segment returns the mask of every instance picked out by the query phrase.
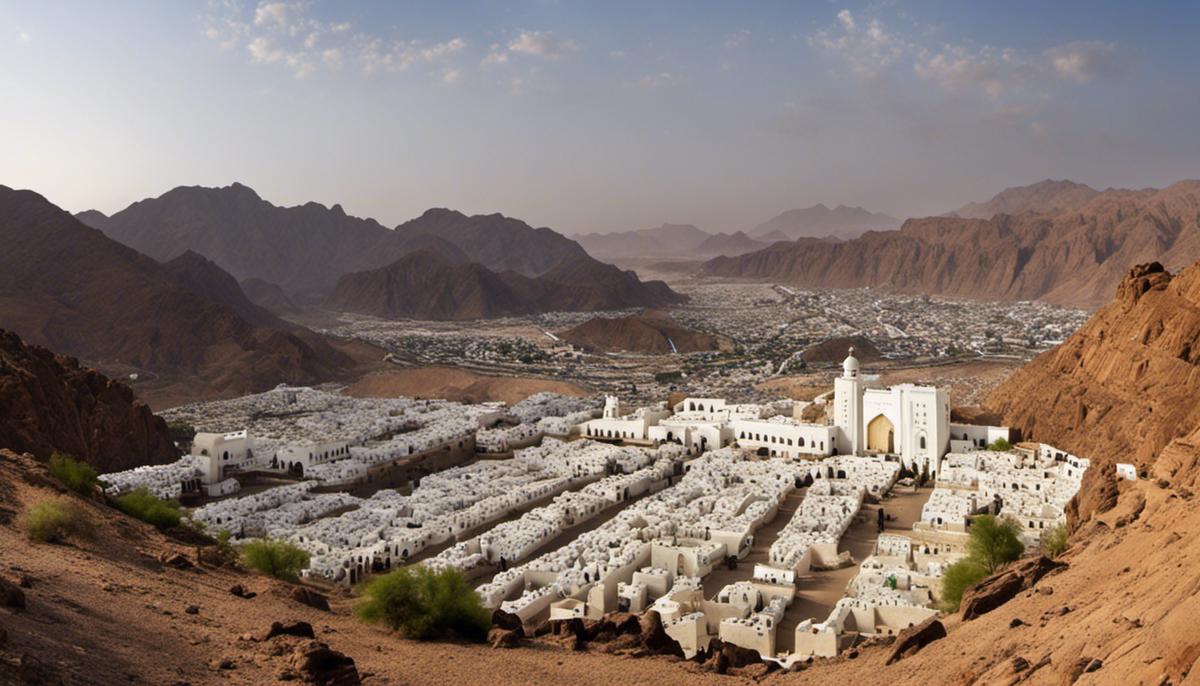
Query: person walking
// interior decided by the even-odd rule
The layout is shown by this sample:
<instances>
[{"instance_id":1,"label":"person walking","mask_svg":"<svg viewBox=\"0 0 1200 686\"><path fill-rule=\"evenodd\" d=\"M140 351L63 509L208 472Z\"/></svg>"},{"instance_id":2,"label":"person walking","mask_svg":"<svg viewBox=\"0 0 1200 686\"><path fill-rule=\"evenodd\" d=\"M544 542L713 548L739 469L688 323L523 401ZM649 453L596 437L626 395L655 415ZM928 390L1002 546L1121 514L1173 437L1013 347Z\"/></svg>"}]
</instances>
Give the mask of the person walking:
<instances>
[{"instance_id":1,"label":"person walking","mask_svg":"<svg viewBox=\"0 0 1200 686\"><path fill-rule=\"evenodd\" d=\"M885 512L883 507L880 507L877 512L877 532L881 534L884 530L885 526Z\"/></svg>"}]
</instances>

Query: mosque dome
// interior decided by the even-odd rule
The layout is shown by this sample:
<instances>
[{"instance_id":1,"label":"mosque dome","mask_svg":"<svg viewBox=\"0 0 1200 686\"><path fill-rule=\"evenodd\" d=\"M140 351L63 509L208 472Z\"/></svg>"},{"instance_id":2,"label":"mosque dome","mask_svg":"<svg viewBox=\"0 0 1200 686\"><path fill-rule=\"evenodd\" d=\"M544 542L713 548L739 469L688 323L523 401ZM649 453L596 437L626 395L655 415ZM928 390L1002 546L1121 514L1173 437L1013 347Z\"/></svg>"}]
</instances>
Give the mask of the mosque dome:
<instances>
[{"instance_id":1,"label":"mosque dome","mask_svg":"<svg viewBox=\"0 0 1200 686\"><path fill-rule=\"evenodd\" d=\"M859 361L854 356L854 348L850 347L848 351L848 355L843 362L843 366L844 376L849 377L857 377L860 367Z\"/></svg>"}]
</instances>

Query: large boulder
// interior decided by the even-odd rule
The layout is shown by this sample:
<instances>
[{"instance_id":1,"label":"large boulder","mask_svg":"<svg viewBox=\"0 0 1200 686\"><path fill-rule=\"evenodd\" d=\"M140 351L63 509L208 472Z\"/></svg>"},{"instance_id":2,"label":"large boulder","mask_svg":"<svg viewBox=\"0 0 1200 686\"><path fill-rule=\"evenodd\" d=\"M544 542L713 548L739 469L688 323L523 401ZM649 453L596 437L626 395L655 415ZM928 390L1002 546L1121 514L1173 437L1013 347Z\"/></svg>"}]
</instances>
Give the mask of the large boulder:
<instances>
[{"instance_id":1,"label":"large boulder","mask_svg":"<svg viewBox=\"0 0 1200 686\"><path fill-rule=\"evenodd\" d=\"M278 636L292 636L306 638L315 638L315 634L312 627L308 622L298 621L287 624L279 622L273 622L270 627L259 635L258 640L262 641L266 641Z\"/></svg>"},{"instance_id":2,"label":"large boulder","mask_svg":"<svg viewBox=\"0 0 1200 686\"><path fill-rule=\"evenodd\" d=\"M10 582L6 579L0 576L0 606L16 609L24 609L26 606L25 594L17 585Z\"/></svg>"},{"instance_id":3,"label":"large boulder","mask_svg":"<svg viewBox=\"0 0 1200 686\"><path fill-rule=\"evenodd\" d=\"M296 647L290 658L290 666L307 681L322 686L358 686L361 682L354 660L340 652L332 649L326 644L315 641L309 641Z\"/></svg>"},{"instance_id":4,"label":"large boulder","mask_svg":"<svg viewBox=\"0 0 1200 686\"><path fill-rule=\"evenodd\" d=\"M658 612L652 610L643 614L640 621L642 642L646 650L651 654L675 655L682 658L684 654L682 649L678 643L666 633Z\"/></svg>"},{"instance_id":5,"label":"large boulder","mask_svg":"<svg viewBox=\"0 0 1200 686\"><path fill-rule=\"evenodd\" d=\"M513 613L506 612L500 609L495 609L492 615L492 625L498 627L505 629L512 630L523 629L523 624L519 616Z\"/></svg>"},{"instance_id":6,"label":"large boulder","mask_svg":"<svg viewBox=\"0 0 1200 686\"><path fill-rule=\"evenodd\" d=\"M746 648L730 643L724 642L719 639L714 639L709 643L707 654L702 663L705 669L721 674L725 674L730 670L743 668L762 663L761 655L755 650Z\"/></svg>"},{"instance_id":7,"label":"large boulder","mask_svg":"<svg viewBox=\"0 0 1200 686\"><path fill-rule=\"evenodd\" d=\"M303 586L296 586L290 593L291 599L312 608L328 612L330 611L330 606L327 597L318 592Z\"/></svg>"},{"instance_id":8,"label":"large boulder","mask_svg":"<svg viewBox=\"0 0 1200 686\"><path fill-rule=\"evenodd\" d=\"M487 639L492 648L514 648L519 647L523 633L523 629L506 629L498 627L494 627L489 630Z\"/></svg>"},{"instance_id":9,"label":"large boulder","mask_svg":"<svg viewBox=\"0 0 1200 686\"><path fill-rule=\"evenodd\" d=\"M1033 587L1042 577L1053 571L1068 566L1065 562L1052 560L1043 556L1022 559L1004 568L999 572L975 584L964 591L961 606L964 620L971 620L999 607L1022 591Z\"/></svg>"},{"instance_id":10,"label":"large boulder","mask_svg":"<svg viewBox=\"0 0 1200 686\"><path fill-rule=\"evenodd\" d=\"M886 663L890 665L900 660L915 654L929 644L946 636L946 630L940 621L935 617L930 617L921 623L909 628L905 629L898 634Z\"/></svg>"}]
</instances>

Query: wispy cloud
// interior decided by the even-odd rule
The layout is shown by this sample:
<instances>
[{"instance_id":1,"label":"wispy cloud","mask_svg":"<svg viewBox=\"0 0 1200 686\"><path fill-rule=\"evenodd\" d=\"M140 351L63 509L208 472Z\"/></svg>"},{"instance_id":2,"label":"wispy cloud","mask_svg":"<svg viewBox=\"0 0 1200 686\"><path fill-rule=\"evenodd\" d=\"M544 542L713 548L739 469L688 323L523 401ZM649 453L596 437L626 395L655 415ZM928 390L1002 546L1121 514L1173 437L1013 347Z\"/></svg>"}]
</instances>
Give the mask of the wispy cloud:
<instances>
[{"instance_id":1,"label":"wispy cloud","mask_svg":"<svg viewBox=\"0 0 1200 686\"><path fill-rule=\"evenodd\" d=\"M639 78L625 82L625 87L630 88L636 88L644 90L651 90L660 88L669 85L675 81L675 75L670 72L663 71L656 73L644 75Z\"/></svg>"},{"instance_id":2,"label":"wispy cloud","mask_svg":"<svg viewBox=\"0 0 1200 686\"><path fill-rule=\"evenodd\" d=\"M507 44L509 52L539 57L550 60L557 60L570 53L576 52L579 48L578 44L573 40L561 38L548 31L524 31Z\"/></svg>"},{"instance_id":3,"label":"wispy cloud","mask_svg":"<svg viewBox=\"0 0 1200 686\"><path fill-rule=\"evenodd\" d=\"M1125 65L1119 60L1117 44L1097 41L1080 41L1049 49L1046 54L1057 74L1062 77L1080 83L1086 83L1095 78L1119 75L1124 72Z\"/></svg>"},{"instance_id":4,"label":"wispy cloud","mask_svg":"<svg viewBox=\"0 0 1200 686\"><path fill-rule=\"evenodd\" d=\"M750 38L751 34L748 29L739 29L725 38L724 47L731 50L739 48Z\"/></svg>"},{"instance_id":5,"label":"wispy cloud","mask_svg":"<svg viewBox=\"0 0 1200 686\"><path fill-rule=\"evenodd\" d=\"M295 78L305 78L320 69L337 71L346 63L357 65L364 73L405 71L415 64L443 64L465 49L467 41L456 36L440 42L431 42L415 39L406 40L384 36L367 30L358 30L348 21L322 21L312 14L312 3L302 0L259 2L249 11L234 0L210 0L205 35L226 50L244 50L252 62L286 66ZM438 72L443 83L450 66Z\"/></svg>"},{"instance_id":6,"label":"wispy cloud","mask_svg":"<svg viewBox=\"0 0 1200 686\"><path fill-rule=\"evenodd\" d=\"M906 68L919 78L936 84L947 92L964 93L977 92L992 100L1000 100L1012 94L1036 91L1040 94L1050 91L1055 82L1065 80L1083 84L1095 78L1119 74L1118 47L1114 44L1095 41L1076 42L1052 47L1038 53L1014 48L956 42L930 44L923 38L929 31L897 30L887 26L881 18L869 14L857 15L846 8L836 14L836 23L810 36L808 43L823 53L839 60L856 76L875 80L892 73L901 76Z\"/></svg>"}]
</instances>

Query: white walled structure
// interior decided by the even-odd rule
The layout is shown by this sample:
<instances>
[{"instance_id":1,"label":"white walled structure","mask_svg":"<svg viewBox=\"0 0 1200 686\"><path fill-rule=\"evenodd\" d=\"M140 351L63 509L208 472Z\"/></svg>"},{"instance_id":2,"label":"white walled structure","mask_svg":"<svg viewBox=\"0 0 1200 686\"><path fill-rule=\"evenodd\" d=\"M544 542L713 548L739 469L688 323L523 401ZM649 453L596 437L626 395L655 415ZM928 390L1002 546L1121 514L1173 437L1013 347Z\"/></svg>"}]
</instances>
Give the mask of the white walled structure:
<instances>
[{"instance_id":1,"label":"white walled structure","mask_svg":"<svg viewBox=\"0 0 1200 686\"><path fill-rule=\"evenodd\" d=\"M937 479L943 456L953 449L980 449L1000 438L1009 439L1009 428L950 424L950 399L946 390L934 387L903 384L887 388L869 388L860 374L860 366L851 349L843 364L843 375L835 381L833 405L836 431L837 452L856 455L877 454L897 456L904 467L915 473Z\"/></svg>"}]
</instances>

